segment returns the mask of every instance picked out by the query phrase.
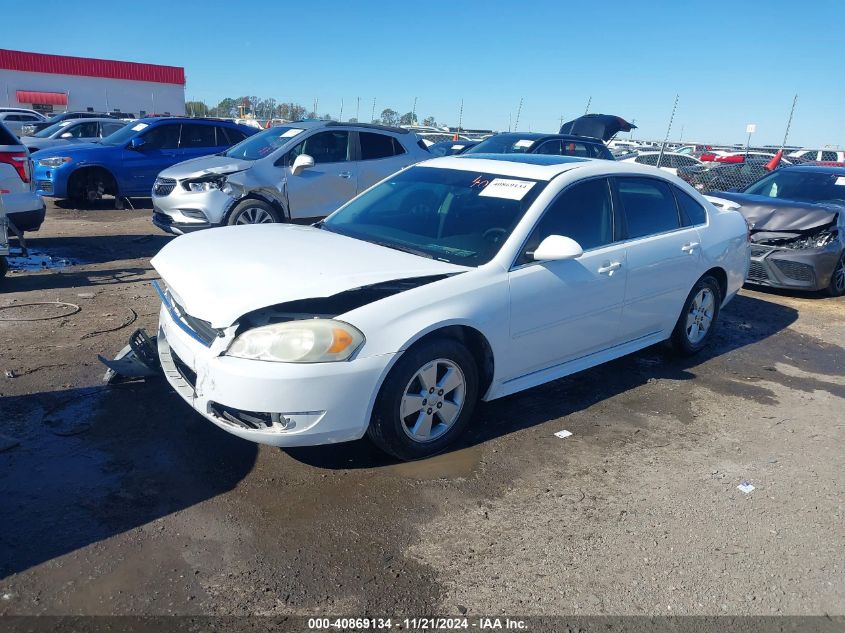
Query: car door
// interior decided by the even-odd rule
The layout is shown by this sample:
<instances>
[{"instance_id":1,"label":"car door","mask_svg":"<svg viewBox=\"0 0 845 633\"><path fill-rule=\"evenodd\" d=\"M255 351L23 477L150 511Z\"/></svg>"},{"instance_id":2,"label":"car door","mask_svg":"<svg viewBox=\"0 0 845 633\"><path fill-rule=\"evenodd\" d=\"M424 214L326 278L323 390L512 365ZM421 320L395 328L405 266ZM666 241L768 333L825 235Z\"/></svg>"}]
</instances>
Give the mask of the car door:
<instances>
[{"instance_id":1,"label":"car door","mask_svg":"<svg viewBox=\"0 0 845 633\"><path fill-rule=\"evenodd\" d=\"M164 169L180 161L177 153L181 126L179 123L162 123L152 126L142 123L138 123L133 127L138 128L139 134L136 138L142 138L145 143L136 149L132 149L127 145L122 154L122 164L115 171L121 190L125 194L149 196L156 177Z\"/></svg>"},{"instance_id":2,"label":"car door","mask_svg":"<svg viewBox=\"0 0 845 633\"><path fill-rule=\"evenodd\" d=\"M621 321L620 338L625 342L669 330L674 326L688 293L701 273L700 240L696 227L684 225L671 185L662 179L636 176L621 176L614 179L618 199L623 213L626 241L627 287Z\"/></svg>"},{"instance_id":3,"label":"car door","mask_svg":"<svg viewBox=\"0 0 845 633\"><path fill-rule=\"evenodd\" d=\"M356 195L357 187L357 176L355 163L351 162L350 145L350 132L343 130L325 130L316 133L306 138L287 153L280 164L287 164L286 177L290 216L295 219L324 217ZM289 167L298 155L310 155L314 161L314 166L303 170L299 175L293 175Z\"/></svg>"},{"instance_id":4,"label":"car door","mask_svg":"<svg viewBox=\"0 0 845 633\"><path fill-rule=\"evenodd\" d=\"M179 147L177 151L179 162L211 154L217 151L217 143L215 130L215 126L211 124L193 123L183 123L181 129Z\"/></svg>"},{"instance_id":5,"label":"car door","mask_svg":"<svg viewBox=\"0 0 845 633\"><path fill-rule=\"evenodd\" d=\"M510 306L511 361L507 364L511 379L576 359L612 346L617 342L626 282L625 246L617 240L617 227L608 178L603 177L578 182L566 188L549 206L529 238L520 257L509 274ZM548 235L564 235L577 241L584 251L580 257L570 260L537 262L530 255Z\"/></svg>"},{"instance_id":6,"label":"car door","mask_svg":"<svg viewBox=\"0 0 845 633\"><path fill-rule=\"evenodd\" d=\"M357 192L363 191L390 175L415 162L408 154L398 139L391 135L374 132L357 132L358 144L358 149L356 165L358 173L357 184Z\"/></svg>"}]
</instances>

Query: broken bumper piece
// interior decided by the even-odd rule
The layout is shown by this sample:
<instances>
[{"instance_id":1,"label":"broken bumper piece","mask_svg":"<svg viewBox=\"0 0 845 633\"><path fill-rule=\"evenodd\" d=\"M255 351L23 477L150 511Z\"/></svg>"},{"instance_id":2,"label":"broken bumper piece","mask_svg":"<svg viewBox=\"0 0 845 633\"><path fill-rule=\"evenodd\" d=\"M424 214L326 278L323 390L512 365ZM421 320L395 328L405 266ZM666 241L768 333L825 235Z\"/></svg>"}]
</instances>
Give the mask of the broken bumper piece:
<instances>
[{"instance_id":1,"label":"broken bumper piece","mask_svg":"<svg viewBox=\"0 0 845 633\"><path fill-rule=\"evenodd\" d=\"M827 288L830 283L831 276L838 261L840 249L837 242L827 247L814 249L791 249L783 247L755 244L751 245L751 258L747 281L756 284L785 289L816 290Z\"/></svg>"},{"instance_id":2,"label":"broken bumper piece","mask_svg":"<svg viewBox=\"0 0 845 633\"><path fill-rule=\"evenodd\" d=\"M128 345L123 348L114 359L110 360L98 354L98 358L107 368L103 380L107 383L113 383L123 379L132 379L153 376L159 374L161 370L158 358L157 348L154 337L149 337L145 330L139 329L132 334Z\"/></svg>"}]
</instances>

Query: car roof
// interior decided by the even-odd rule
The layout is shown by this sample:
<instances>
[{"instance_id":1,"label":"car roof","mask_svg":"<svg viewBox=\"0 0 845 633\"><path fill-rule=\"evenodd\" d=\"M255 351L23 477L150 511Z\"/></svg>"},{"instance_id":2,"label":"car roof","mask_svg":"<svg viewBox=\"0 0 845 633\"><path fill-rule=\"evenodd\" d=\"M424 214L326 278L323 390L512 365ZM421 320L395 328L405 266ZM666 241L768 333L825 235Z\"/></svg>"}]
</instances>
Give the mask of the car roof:
<instances>
[{"instance_id":1,"label":"car roof","mask_svg":"<svg viewBox=\"0 0 845 633\"><path fill-rule=\"evenodd\" d=\"M826 165L793 165L781 168L781 171L792 171L816 173L822 173L845 176L845 167L832 166Z\"/></svg>"},{"instance_id":2,"label":"car roof","mask_svg":"<svg viewBox=\"0 0 845 633\"><path fill-rule=\"evenodd\" d=\"M460 170L548 181L565 172L581 168L599 168L603 174L640 174L672 180L671 175L657 168L633 163L624 163L615 161L567 156L528 154L490 154L482 153L433 158L416 165L421 166Z\"/></svg>"},{"instance_id":3,"label":"car roof","mask_svg":"<svg viewBox=\"0 0 845 633\"><path fill-rule=\"evenodd\" d=\"M534 133L504 132L487 138L508 137L529 140L566 140L574 142L583 142L585 141L604 145L603 141L597 138L567 134L545 133Z\"/></svg>"},{"instance_id":4,"label":"car roof","mask_svg":"<svg viewBox=\"0 0 845 633\"><path fill-rule=\"evenodd\" d=\"M195 122L220 124L222 123L240 128L251 127L246 125L238 124L229 120L219 118L207 117L167 116L155 117L147 117L134 120L135 124L141 122L149 125L153 125L157 123L173 122L186 123L191 123Z\"/></svg>"}]
</instances>

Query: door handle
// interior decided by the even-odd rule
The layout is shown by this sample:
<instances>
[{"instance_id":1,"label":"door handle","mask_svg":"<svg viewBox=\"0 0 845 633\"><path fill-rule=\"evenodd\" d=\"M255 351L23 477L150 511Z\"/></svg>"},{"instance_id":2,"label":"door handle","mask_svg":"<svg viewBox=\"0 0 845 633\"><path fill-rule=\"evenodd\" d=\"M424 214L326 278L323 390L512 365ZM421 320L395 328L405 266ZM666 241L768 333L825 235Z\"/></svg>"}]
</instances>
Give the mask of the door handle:
<instances>
[{"instance_id":1,"label":"door handle","mask_svg":"<svg viewBox=\"0 0 845 633\"><path fill-rule=\"evenodd\" d=\"M618 270L623 265L619 262L607 262L602 267L598 268L598 273L612 275L614 271Z\"/></svg>"},{"instance_id":2,"label":"door handle","mask_svg":"<svg viewBox=\"0 0 845 633\"><path fill-rule=\"evenodd\" d=\"M343 172L340 172L338 175L342 178L347 179L351 178L352 174L351 172L347 171Z\"/></svg>"},{"instance_id":3,"label":"door handle","mask_svg":"<svg viewBox=\"0 0 845 633\"><path fill-rule=\"evenodd\" d=\"M693 253L695 249L699 246L699 242L690 242L682 246L681 250L684 252L689 253Z\"/></svg>"}]
</instances>

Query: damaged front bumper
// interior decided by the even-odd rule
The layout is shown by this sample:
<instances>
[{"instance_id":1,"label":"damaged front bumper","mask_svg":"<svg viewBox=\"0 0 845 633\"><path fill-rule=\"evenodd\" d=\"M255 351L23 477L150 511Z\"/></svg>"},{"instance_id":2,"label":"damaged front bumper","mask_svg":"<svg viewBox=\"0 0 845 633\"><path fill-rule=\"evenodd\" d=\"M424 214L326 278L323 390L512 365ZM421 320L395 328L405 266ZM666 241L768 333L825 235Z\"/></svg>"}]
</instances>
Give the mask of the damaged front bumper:
<instances>
[{"instance_id":1,"label":"damaged front bumper","mask_svg":"<svg viewBox=\"0 0 845 633\"><path fill-rule=\"evenodd\" d=\"M366 431L377 391L394 355L374 356L343 362L301 364L260 361L229 357L211 349L185 331L184 324L177 324L169 310L163 304L157 340L159 359L166 378L179 395L193 408L211 422L230 433L247 440L275 446L305 446L349 441L361 438Z\"/></svg>"},{"instance_id":2,"label":"damaged front bumper","mask_svg":"<svg viewBox=\"0 0 845 633\"><path fill-rule=\"evenodd\" d=\"M757 243L751 245L751 258L747 282L781 289L822 290L829 286L833 272L841 256L842 246L838 241L834 241L821 248L798 249Z\"/></svg>"}]
</instances>

